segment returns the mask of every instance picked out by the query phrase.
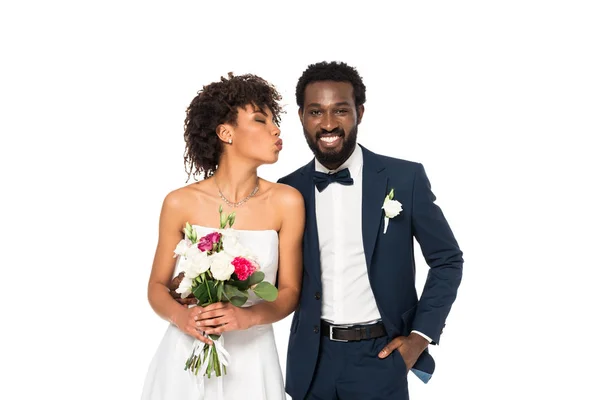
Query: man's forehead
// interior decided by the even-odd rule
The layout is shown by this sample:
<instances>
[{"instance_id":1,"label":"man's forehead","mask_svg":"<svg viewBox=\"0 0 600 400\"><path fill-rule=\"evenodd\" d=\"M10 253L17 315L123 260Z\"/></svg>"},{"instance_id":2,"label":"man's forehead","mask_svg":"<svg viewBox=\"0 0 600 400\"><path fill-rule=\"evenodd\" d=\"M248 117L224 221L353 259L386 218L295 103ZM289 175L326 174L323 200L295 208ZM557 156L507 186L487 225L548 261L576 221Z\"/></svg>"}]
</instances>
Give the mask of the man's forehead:
<instances>
[{"instance_id":1,"label":"man's forehead","mask_svg":"<svg viewBox=\"0 0 600 400\"><path fill-rule=\"evenodd\" d=\"M313 82L307 85L305 91L305 101L308 103L319 102L336 103L347 102L351 100L353 101L353 86L348 82L322 81L316 81L318 82Z\"/></svg>"}]
</instances>

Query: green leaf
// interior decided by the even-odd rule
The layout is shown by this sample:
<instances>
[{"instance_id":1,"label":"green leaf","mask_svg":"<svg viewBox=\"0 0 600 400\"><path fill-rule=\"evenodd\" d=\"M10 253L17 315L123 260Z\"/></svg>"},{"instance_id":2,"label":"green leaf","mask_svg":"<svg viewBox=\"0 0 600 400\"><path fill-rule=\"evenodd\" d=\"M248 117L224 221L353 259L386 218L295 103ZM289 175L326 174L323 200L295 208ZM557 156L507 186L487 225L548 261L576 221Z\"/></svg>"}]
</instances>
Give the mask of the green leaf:
<instances>
[{"instance_id":1,"label":"green leaf","mask_svg":"<svg viewBox=\"0 0 600 400\"><path fill-rule=\"evenodd\" d=\"M263 281L259 283L255 286L253 290L256 295L261 298L267 301L275 301L278 295L278 290L271 283Z\"/></svg>"},{"instance_id":2,"label":"green leaf","mask_svg":"<svg viewBox=\"0 0 600 400\"><path fill-rule=\"evenodd\" d=\"M247 293L238 289L236 286L230 284L230 282L226 282L225 284L224 282L224 292L227 298L231 299L230 298L238 296L241 297L247 297Z\"/></svg>"},{"instance_id":3,"label":"green leaf","mask_svg":"<svg viewBox=\"0 0 600 400\"><path fill-rule=\"evenodd\" d=\"M236 218L235 212L232 212L228 217L228 221L229 227L232 227L235 221L235 216Z\"/></svg>"},{"instance_id":4,"label":"green leaf","mask_svg":"<svg viewBox=\"0 0 600 400\"><path fill-rule=\"evenodd\" d=\"M216 281L212 280L205 280L200 284L196 287L192 289L192 292L197 299L200 305L205 305L213 303L217 301L217 290Z\"/></svg>"},{"instance_id":5,"label":"green leaf","mask_svg":"<svg viewBox=\"0 0 600 400\"><path fill-rule=\"evenodd\" d=\"M389 197L390 200L392 200L394 196L394 189L391 189L391 190L388 197Z\"/></svg>"},{"instance_id":6,"label":"green leaf","mask_svg":"<svg viewBox=\"0 0 600 400\"><path fill-rule=\"evenodd\" d=\"M217 302L217 291L218 281L208 281L209 283L208 285L210 293L210 299L212 303Z\"/></svg>"},{"instance_id":7,"label":"green leaf","mask_svg":"<svg viewBox=\"0 0 600 400\"><path fill-rule=\"evenodd\" d=\"M247 291L249 287L248 283L247 285L248 280L242 281L238 279L239 280L236 280L232 279L228 281L228 285L229 284L235 287L241 291Z\"/></svg>"},{"instance_id":8,"label":"green leaf","mask_svg":"<svg viewBox=\"0 0 600 400\"><path fill-rule=\"evenodd\" d=\"M242 291L248 290L251 286L259 283L264 280L264 273L261 271L255 271L252 275L245 280L232 279L227 283L237 288Z\"/></svg>"},{"instance_id":9,"label":"green leaf","mask_svg":"<svg viewBox=\"0 0 600 400\"><path fill-rule=\"evenodd\" d=\"M233 305L237 307L241 307L246 303L247 299L247 297L240 297L236 296L231 298L230 301Z\"/></svg>"},{"instance_id":10,"label":"green leaf","mask_svg":"<svg viewBox=\"0 0 600 400\"><path fill-rule=\"evenodd\" d=\"M204 304L210 301L209 290L205 284L201 284L194 288L193 288L192 292L195 298L198 299L199 304Z\"/></svg>"},{"instance_id":11,"label":"green leaf","mask_svg":"<svg viewBox=\"0 0 600 400\"><path fill-rule=\"evenodd\" d=\"M239 290L238 288L225 282L224 289L224 293L226 298L234 305L238 307L244 305L248 298L247 292Z\"/></svg>"},{"instance_id":12,"label":"green leaf","mask_svg":"<svg viewBox=\"0 0 600 400\"><path fill-rule=\"evenodd\" d=\"M221 282L220 281L217 287L217 298L219 302L221 302L223 297L224 290L223 287L223 283Z\"/></svg>"},{"instance_id":13,"label":"green leaf","mask_svg":"<svg viewBox=\"0 0 600 400\"><path fill-rule=\"evenodd\" d=\"M245 282L247 282L248 286L249 287L259 283L263 281L264 279L264 273L261 271L255 271L251 276L247 278Z\"/></svg>"}]
</instances>

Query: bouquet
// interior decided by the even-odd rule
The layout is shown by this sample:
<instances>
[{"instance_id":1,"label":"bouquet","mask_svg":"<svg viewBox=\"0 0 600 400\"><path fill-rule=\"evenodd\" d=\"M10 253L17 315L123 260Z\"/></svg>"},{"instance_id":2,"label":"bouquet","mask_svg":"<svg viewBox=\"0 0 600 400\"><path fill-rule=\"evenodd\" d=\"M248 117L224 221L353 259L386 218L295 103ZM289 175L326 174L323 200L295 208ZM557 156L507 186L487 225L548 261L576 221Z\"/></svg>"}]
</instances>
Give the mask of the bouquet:
<instances>
[{"instance_id":1,"label":"bouquet","mask_svg":"<svg viewBox=\"0 0 600 400\"><path fill-rule=\"evenodd\" d=\"M184 277L176 291L183 298L193 295L201 307L218 302L230 302L239 308L247 302L249 290L257 296L267 301L274 301L277 297L278 291L271 283L264 281L264 275L253 253L239 243L237 233L232 227L235 221L235 213L224 216L222 206L219 206L220 229L199 238L194 228L187 222L184 231L185 236L174 250L175 257L180 256L180 262ZM212 346L195 339L191 354L185 364L185 370L189 370L196 375L206 375L210 378L213 373L218 377L226 373L226 369L228 354L224 348L220 335L208 335L213 341Z\"/></svg>"}]
</instances>

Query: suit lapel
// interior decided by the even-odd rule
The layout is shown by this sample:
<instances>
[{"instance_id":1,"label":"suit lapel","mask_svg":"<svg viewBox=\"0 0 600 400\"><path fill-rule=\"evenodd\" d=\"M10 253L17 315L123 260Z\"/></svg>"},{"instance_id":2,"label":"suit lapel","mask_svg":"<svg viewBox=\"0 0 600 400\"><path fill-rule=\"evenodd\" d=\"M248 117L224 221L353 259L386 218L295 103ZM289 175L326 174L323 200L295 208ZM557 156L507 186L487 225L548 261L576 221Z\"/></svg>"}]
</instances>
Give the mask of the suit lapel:
<instances>
[{"instance_id":1,"label":"suit lapel","mask_svg":"<svg viewBox=\"0 0 600 400\"><path fill-rule=\"evenodd\" d=\"M303 196L305 201L306 215L304 241L304 257L306 261L304 264L308 269L307 273L314 277L321 287L321 278L320 255L316 217L315 196L315 187L312 179L315 168L314 160L306 165L300 172L303 176L302 185L299 189Z\"/></svg>"},{"instance_id":2,"label":"suit lapel","mask_svg":"<svg viewBox=\"0 0 600 400\"><path fill-rule=\"evenodd\" d=\"M363 166L362 225L363 243L366 261L369 272L377 238L382 230L383 211L382 207L384 199L387 193L387 184L388 180L387 175L383 172L385 168L376 155L361 146L363 153Z\"/></svg>"}]
</instances>

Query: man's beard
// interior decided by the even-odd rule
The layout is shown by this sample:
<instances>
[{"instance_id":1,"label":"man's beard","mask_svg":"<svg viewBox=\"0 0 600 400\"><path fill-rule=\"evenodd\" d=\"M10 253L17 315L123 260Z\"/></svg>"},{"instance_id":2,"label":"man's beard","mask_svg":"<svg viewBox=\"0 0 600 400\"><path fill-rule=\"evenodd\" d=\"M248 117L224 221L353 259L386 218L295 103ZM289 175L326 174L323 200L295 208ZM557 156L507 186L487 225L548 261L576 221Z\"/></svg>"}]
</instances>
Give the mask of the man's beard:
<instances>
[{"instance_id":1,"label":"man's beard","mask_svg":"<svg viewBox=\"0 0 600 400\"><path fill-rule=\"evenodd\" d=\"M341 128L328 132L322 131L318 132L315 139L304 129L305 138L309 147L318 161L325 166L339 166L348 159L353 152L356 146L358 125L355 125L347 135ZM339 135L342 142L342 149L338 152L334 151L321 151L318 145L319 138L328 134L335 134Z\"/></svg>"}]
</instances>

